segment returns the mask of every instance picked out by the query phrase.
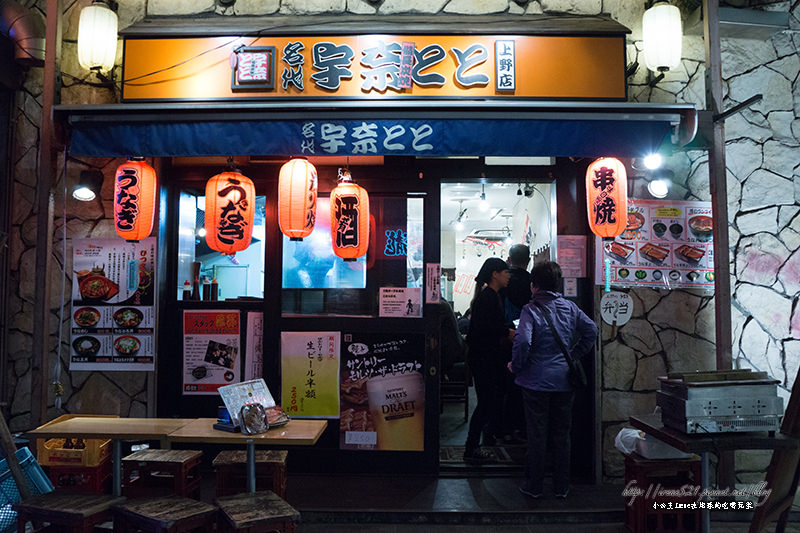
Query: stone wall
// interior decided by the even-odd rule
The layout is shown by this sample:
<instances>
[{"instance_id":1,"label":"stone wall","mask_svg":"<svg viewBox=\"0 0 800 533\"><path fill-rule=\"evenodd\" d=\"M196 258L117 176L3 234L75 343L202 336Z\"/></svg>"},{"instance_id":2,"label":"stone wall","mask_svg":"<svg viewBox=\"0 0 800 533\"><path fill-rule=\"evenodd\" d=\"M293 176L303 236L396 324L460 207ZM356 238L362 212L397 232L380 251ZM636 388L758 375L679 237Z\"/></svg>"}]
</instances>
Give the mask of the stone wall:
<instances>
[{"instance_id":1,"label":"stone wall","mask_svg":"<svg viewBox=\"0 0 800 533\"><path fill-rule=\"evenodd\" d=\"M767 9L792 9L791 31L778 33L766 41L726 40L722 43L726 109L762 91L765 99L726 121L727 153L735 366L765 370L782 382L782 395L787 396L800 362L800 213L800 181L792 154L800 137L800 88L797 81L800 7L797 2L771 2ZM620 455L613 449L613 437L630 414L652 411L657 377L667 371L714 368L714 303L711 295L699 291L631 290L636 305L633 320L613 334L607 326L602 327L602 389L598 400L602 406L603 477L617 480L622 474ZM120 0L119 17L123 28L148 16L217 16L332 14L505 14L510 17L522 14L608 14L633 30L628 40L628 62L634 62L641 50L641 18L645 3L622 0L296 0L239 0L227 8L212 0ZM15 288L10 301L13 374L6 377L14 399L11 424L13 429L29 428L30 400L30 359L35 217L33 212L42 78L41 69L32 69L18 98L14 158L14 204L10 278ZM51 416L63 411L113 413L141 417L146 410L144 373L70 373L63 367L63 409L51 409ZM71 273L71 238L112 236L110 183L107 179L101 200L89 205L66 201L67 244L62 254L63 181L57 182L51 336L57 333L62 266ZM631 101L662 103L691 102L704 109L704 51L701 37L684 37L683 63L652 88L648 84L648 73L642 65L628 81ZM115 102L115 93L78 82L89 77L77 65L75 43L79 10L91 0L79 0L66 6L62 67L65 73L62 102L78 104ZM701 152L677 153L667 161L677 175L671 198L710 200L706 154ZM109 159L69 163L66 174L67 189L76 181L80 170L90 165L101 168L109 179L118 162ZM763 470L763 455L744 462L747 473ZM68 330L66 319L61 353L66 357ZM53 362L57 341L52 337Z\"/></svg>"}]
</instances>

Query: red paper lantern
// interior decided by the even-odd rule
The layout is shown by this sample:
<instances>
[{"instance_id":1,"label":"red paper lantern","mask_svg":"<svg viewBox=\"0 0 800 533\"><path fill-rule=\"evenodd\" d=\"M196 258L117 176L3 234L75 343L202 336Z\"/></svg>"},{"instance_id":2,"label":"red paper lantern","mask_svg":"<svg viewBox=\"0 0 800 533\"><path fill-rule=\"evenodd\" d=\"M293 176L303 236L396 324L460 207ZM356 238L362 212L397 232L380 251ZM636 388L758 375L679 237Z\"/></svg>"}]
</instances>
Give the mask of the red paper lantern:
<instances>
[{"instance_id":1,"label":"red paper lantern","mask_svg":"<svg viewBox=\"0 0 800 533\"><path fill-rule=\"evenodd\" d=\"M206 205L205 218L206 240L209 247L224 254L234 254L238 251L245 250L250 244L253 226L255 210L255 188L253 183L250 179L236 171L228 171L214 176L207 182L205 196Z\"/></svg>"},{"instance_id":2,"label":"red paper lantern","mask_svg":"<svg viewBox=\"0 0 800 533\"><path fill-rule=\"evenodd\" d=\"M282 232L292 240L301 240L312 232L315 223L317 192L317 172L314 166L306 159L292 159L281 167L279 176L278 205L279 226Z\"/></svg>"},{"instance_id":3,"label":"red paper lantern","mask_svg":"<svg viewBox=\"0 0 800 533\"><path fill-rule=\"evenodd\" d=\"M334 253L346 261L352 261L365 254L368 248L369 240L369 198L366 190L351 181L351 177L348 171L340 171L340 183L331 193L330 199L331 217L331 234Z\"/></svg>"},{"instance_id":4,"label":"red paper lantern","mask_svg":"<svg viewBox=\"0 0 800 533\"><path fill-rule=\"evenodd\" d=\"M618 236L625 230L627 223L627 179L625 167L619 160L610 157L597 159L588 167L586 175L587 206L588 222L593 233L600 237L611 238Z\"/></svg>"},{"instance_id":5,"label":"red paper lantern","mask_svg":"<svg viewBox=\"0 0 800 533\"><path fill-rule=\"evenodd\" d=\"M141 158L132 158L117 168L114 185L114 214L115 230L119 236L129 241L138 241L149 236L153 228L156 202L157 184L157 177L154 169Z\"/></svg>"}]
</instances>

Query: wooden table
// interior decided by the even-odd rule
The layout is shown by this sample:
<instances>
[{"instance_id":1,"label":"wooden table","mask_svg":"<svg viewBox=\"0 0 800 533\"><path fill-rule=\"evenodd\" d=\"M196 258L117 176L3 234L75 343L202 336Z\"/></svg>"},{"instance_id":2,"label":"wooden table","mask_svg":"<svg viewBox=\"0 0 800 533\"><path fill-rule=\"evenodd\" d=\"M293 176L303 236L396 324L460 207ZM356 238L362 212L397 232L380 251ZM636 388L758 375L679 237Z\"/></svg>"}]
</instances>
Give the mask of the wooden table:
<instances>
[{"instance_id":1,"label":"wooden table","mask_svg":"<svg viewBox=\"0 0 800 533\"><path fill-rule=\"evenodd\" d=\"M688 434L663 425L660 414L647 414L629 416L631 425L682 451L689 453L698 453L701 457L701 482L702 488L709 488L709 468L708 453L749 449L794 449L798 447L798 440L780 433L754 432L711 433L701 434ZM710 532L710 513L708 509L703 509L703 531Z\"/></svg>"},{"instance_id":2,"label":"wooden table","mask_svg":"<svg viewBox=\"0 0 800 533\"><path fill-rule=\"evenodd\" d=\"M45 438L100 438L112 440L113 480L113 496L120 496L122 484L121 469L121 440L159 440L163 447L169 447L169 442L166 438L168 434L196 419L150 418L110 418L77 417L45 425L27 432L26 436L32 439Z\"/></svg>"},{"instance_id":3,"label":"wooden table","mask_svg":"<svg viewBox=\"0 0 800 533\"><path fill-rule=\"evenodd\" d=\"M308 446L315 444L327 426L327 420L302 420L298 419L290 420L285 426L269 429L266 433L251 435L223 431L212 428L217 419L212 418L198 418L176 429L167 436L168 440L172 442L196 443L245 444L247 448L247 483L249 492L256 492L255 463L255 445Z\"/></svg>"}]
</instances>

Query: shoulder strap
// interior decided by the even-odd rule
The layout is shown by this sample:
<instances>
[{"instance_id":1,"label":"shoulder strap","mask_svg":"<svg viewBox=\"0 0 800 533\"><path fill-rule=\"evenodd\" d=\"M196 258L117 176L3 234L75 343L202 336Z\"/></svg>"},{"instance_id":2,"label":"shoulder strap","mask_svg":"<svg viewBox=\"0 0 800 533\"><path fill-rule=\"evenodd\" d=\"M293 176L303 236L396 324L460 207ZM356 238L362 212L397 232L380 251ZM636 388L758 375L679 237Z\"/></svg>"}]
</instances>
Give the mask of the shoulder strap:
<instances>
[{"instance_id":1,"label":"shoulder strap","mask_svg":"<svg viewBox=\"0 0 800 533\"><path fill-rule=\"evenodd\" d=\"M573 360L561 338L558 334L553 324L549 311L542 305L537 302L533 303L540 309L544 316L548 324L555 339L556 339L567 362L571 364Z\"/></svg>"}]
</instances>

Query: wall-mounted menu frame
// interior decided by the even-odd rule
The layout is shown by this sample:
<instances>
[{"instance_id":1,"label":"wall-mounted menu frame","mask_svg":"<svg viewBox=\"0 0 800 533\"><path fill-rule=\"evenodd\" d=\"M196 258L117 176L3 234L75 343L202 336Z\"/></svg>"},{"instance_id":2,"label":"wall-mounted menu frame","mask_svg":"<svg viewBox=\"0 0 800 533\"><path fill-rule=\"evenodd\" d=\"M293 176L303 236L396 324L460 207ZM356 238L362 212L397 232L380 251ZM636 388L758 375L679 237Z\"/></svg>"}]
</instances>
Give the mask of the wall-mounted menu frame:
<instances>
[{"instance_id":1,"label":"wall-mounted menu frame","mask_svg":"<svg viewBox=\"0 0 800 533\"><path fill-rule=\"evenodd\" d=\"M70 353L70 371L154 371L155 349L155 295L157 283L155 278L156 238L150 237L138 242L128 242L121 239L73 239L72 303Z\"/></svg>"},{"instance_id":2,"label":"wall-mounted menu frame","mask_svg":"<svg viewBox=\"0 0 800 533\"><path fill-rule=\"evenodd\" d=\"M605 282L604 260L610 259L610 281L612 286L627 287L689 288L714 290L714 254L712 224L712 209L711 202L650 200L629 199L627 209L628 224L625 231L611 242L596 238L596 283L602 286Z\"/></svg>"}]
</instances>

